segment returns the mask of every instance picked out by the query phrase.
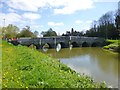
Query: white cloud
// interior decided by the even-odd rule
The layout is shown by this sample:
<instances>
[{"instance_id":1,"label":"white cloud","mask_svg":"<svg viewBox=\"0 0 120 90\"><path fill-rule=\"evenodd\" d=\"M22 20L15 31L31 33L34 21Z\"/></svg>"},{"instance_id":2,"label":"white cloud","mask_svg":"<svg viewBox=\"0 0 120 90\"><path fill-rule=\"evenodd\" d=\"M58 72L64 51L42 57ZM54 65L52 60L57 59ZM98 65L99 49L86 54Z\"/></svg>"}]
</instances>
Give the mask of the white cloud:
<instances>
[{"instance_id":1,"label":"white cloud","mask_svg":"<svg viewBox=\"0 0 120 90\"><path fill-rule=\"evenodd\" d=\"M3 21L4 18L5 20L5 25L12 24L14 24L18 22L20 22L22 17L19 15L15 13L7 13L9 14L0 13L0 21ZM4 21L2 24L1 22L1 26L3 26Z\"/></svg>"},{"instance_id":2,"label":"white cloud","mask_svg":"<svg viewBox=\"0 0 120 90\"><path fill-rule=\"evenodd\" d=\"M8 1L4 0L4 4L5 3L11 8L19 10L27 11L31 11L36 12L40 9L43 8L53 8L54 14L71 14L75 12L80 10L84 10L88 9L93 8L94 4L94 2L117 2L120 0L6 0Z\"/></svg>"},{"instance_id":3,"label":"white cloud","mask_svg":"<svg viewBox=\"0 0 120 90\"><path fill-rule=\"evenodd\" d=\"M92 20L86 20L80 21L82 20L76 20L75 22L76 26L75 27L79 28L80 31L84 31L89 30L92 22Z\"/></svg>"},{"instance_id":4,"label":"white cloud","mask_svg":"<svg viewBox=\"0 0 120 90\"><path fill-rule=\"evenodd\" d=\"M47 5L49 6L47 7L54 7L67 6L69 0L45 0Z\"/></svg>"},{"instance_id":5,"label":"white cloud","mask_svg":"<svg viewBox=\"0 0 120 90\"><path fill-rule=\"evenodd\" d=\"M30 26L31 30L35 31L36 30L40 30L41 28L41 26L36 24L33 24Z\"/></svg>"},{"instance_id":6,"label":"white cloud","mask_svg":"<svg viewBox=\"0 0 120 90\"><path fill-rule=\"evenodd\" d=\"M90 20L83 21L81 20L76 20L75 23L78 24L90 24L94 21Z\"/></svg>"},{"instance_id":7,"label":"white cloud","mask_svg":"<svg viewBox=\"0 0 120 90\"><path fill-rule=\"evenodd\" d=\"M90 24L94 21L91 20L87 20L86 23Z\"/></svg>"},{"instance_id":8,"label":"white cloud","mask_svg":"<svg viewBox=\"0 0 120 90\"><path fill-rule=\"evenodd\" d=\"M57 7L66 5L66 1L68 2L68 0L9 0L7 1L3 1L6 2L9 7L20 10L27 11L36 11L34 12L38 11L39 8L48 7Z\"/></svg>"},{"instance_id":9,"label":"white cloud","mask_svg":"<svg viewBox=\"0 0 120 90\"><path fill-rule=\"evenodd\" d=\"M38 10L39 9L45 7L56 7L63 6L65 4L65 0L9 0L5 2L8 4L7 5L12 8L25 11L32 11L37 12Z\"/></svg>"},{"instance_id":10,"label":"white cloud","mask_svg":"<svg viewBox=\"0 0 120 90\"><path fill-rule=\"evenodd\" d=\"M7 10L12 13L16 12L14 9L10 8Z\"/></svg>"},{"instance_id":11,"label":"white cloud","mask_svg":"<svg viewBox=\"0 0 120 90\"><path fill-rule=\"evenodd\" d=\"M41 25L39 26L42 28L45 26Z\"/></svg>"},{"instance_id":12,"label":"white cloud","mask_svg":"<svg viewBox=\"0 0 120 90\"><path fill-rule=\"evenodd\" d=\"M119 0L92 0L95 2L119 2Z\"/></svg>"},{"instance_id":13,"label":"white cloud","mask_svg":"<svg viewBox=\"0 0 120 90\"><path fill-rule=\"evenodd\" d=\"M6 1L8 6L15 9L26 11L39 11L37 10L41 7L44 7L45 5L44 0L9 0L7 1Z\"/></svg>"},{"instance_id":14,"label":"white cloud","mask_svg":"<svg viewBox=\"0 0 120 90\"><path fill-rule=\"evenodd\" d=\"M54 14L71 14L79 10L83 10L88 9L93 7L93 1L91 0L9 0L5 2L7 3L7 5L12 8L25 11L32 11L37 12L38 10L39 9L45 7L49 8L53 8L54 12Z\"/></svg>"},{"instance_id":15,"label":"white cloud","mask_svg":"<svg viewBox=\"0 0 120 90\"><path fill-rule=\"evenodd\" d=\"M75 23L78 24L80 24L84 22L80 20L76 20Z\"/></svg>"},{"instance_id":16,"label":"white cloud","mask_svg":"<svg viewBox=\"0 0 120 90\"><path fill-rule=\"evenodd\" d=\"M16 25L21 29L27 25L31 27L31 30L37 30L38 28L38 31L41 27L42 28L44 27L42 26L37 25L35 21L33 20L39 19L41 16L39 14L33 13L25 13L22 15L20 15L16 13L11 11L11 13L0 13L0 26L4 26L4 18L5 20L5 26L9 25L10 24ZM10 10L9 8L8 10Z\"/></svg>"},{"instance_id":17,"label":"white cloud","mask_svg":"<svg viewBox=\"0 0 120 90\"><path fill-rule=\"evenodd\" d=\"M55 23L57 22L48 22L48 25L51 26L63 26L65 24L61 22L59 22Z\"/></svg>"},{"instance_id":18,"label":"white cloud","mask_svg":"<svg viewBox=\"0 0 120 90\"><path fill-rule=\"evenodd\" d=\"M67 5L62 8L54 9L54 13L57 14L71 14L79 10L85 10L91 8L93 8L93 1L91 0L67 0Z\"/></svg>"},{"instance_id":19,"label":"white cloud","mask_svg":"<svg viewBox=\"0 0 120 90\"><path fill-rule=\"evenodd\" d=\"M34 29L38 29L38 30L42 28L44 28L44 26L43 25L39 25L36 23L32 24L31 23L31 27Z\"/></svg>"},{"instance_id":20,"label":"white cloud","mask_svg":"<svg viewBox=\"0 0 120 90\"><path fill-rule=\"evenodd\" d=\"M25 13L22 15L25 19L26 18L30 20L35 20L41 18L41 16L39 14L35 13Z\"/></svg>"},{"instance_id":21,"label":"white cloud","mask_svg":"<svg viewBox=\"0 0 120 90\"><path fill-rule=\"evenodd\" d=\"M3 6L2 2L1 4L0 2L0 8L4 7Z\"/></svg>"}]
</instances>

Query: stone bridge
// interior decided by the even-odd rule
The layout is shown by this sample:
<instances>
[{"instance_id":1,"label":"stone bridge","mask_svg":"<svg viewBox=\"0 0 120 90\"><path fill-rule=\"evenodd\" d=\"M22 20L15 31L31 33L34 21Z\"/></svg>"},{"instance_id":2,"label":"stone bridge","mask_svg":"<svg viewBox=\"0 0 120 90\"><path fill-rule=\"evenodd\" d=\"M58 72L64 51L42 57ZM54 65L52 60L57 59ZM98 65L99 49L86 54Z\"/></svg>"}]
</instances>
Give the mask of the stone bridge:
<instances>
[{"instance_id":1,"label":"stone bridge","mask_svg":"<svg viewBox=\"0 0 120 90\"><path fill-rule=\"evenodd\" d=\"M17 43L23 45L27 46L34 45L35 45L37 49L41 49L45 44L49 45L49 48L56 48L56 47L59 43L61 46L61 48L67 48L71 45L74 47L100 47L104 45L105 45L105 40L103 38L93 37L87 37L73 36L55 36L53 37L48 37L34 38L21 38L17 40Z\"/></svg>"}]
</instances>

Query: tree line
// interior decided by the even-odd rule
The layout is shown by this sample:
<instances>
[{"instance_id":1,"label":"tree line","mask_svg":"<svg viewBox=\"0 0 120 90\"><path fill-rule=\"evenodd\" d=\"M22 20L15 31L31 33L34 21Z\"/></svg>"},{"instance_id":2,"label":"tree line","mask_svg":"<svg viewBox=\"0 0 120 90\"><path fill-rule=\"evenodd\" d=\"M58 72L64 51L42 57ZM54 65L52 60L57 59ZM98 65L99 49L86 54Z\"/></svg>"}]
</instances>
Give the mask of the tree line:
<instances>
[{"instance_id":1,"label":"tree line","mask_svg":"<svg viewBox=\"0 0 120 90\"><path fill-rule=\"evenodd\" d=\"M66 34L63 33L62 36L80 36L95 37L99 37L107 39L119 39L120 31L120 10L116 10L118 11L114 14L113 12L108 12L103 15L98 19L100 20L94 21L92 23L91 28L84 33L83 32L83 31L80 32L75 30L72 28L70 33L70 31L66 31ZM27 26L25 27L21 30L16 26L12 24L9 24L9 25L5 27L1 27L0 30L3 33L1 33L3 38L11 38L16 37L14 38L27 37L37 37L39 34L39 32L37 31L32 32L30 29L30 26ZM44 36L42 37L57 36L57 33L51 28L49 29L47 30L49 31L43 31L40 33Z\"/></svg>"},{"instance_id":2,"label":"tree line","mask_svg":"<svg viewBox=\"0 0 120 90\"><path fill-rule=\"evenodd\" d=\"M120 10L116 10L118 11L114 14L114 12L110 11L101 16L98 21L93 21L91 25L91 28L84 33L83 32L82 30L81 32L74 30L72 27L71 32L69 31L66 32L66 34L62 34L62 36L80 36L95 37L99 37L107 39L119 39L120 33Z\"/></svg>"},{"instance_id":3,"label":"tree line","mask_svg":"<svg viewBox=\"0 0 120 90\"><path fill-rule=\"evenodd\" d=\"M0 28L0 33L1 31L2 37L3 39L7 38L7 39L11 38L15 38L26 37L37 37L39 33L40 32L36 31L32 32L30 29L30 26L28 26L24 27L20 32L20 29L16 26L12 24L9 24L8 26Z\"/></svg>"},{"instance_id":4,"label":"tree line","mask_svg":"<svg viewBox=\"0 0 120 90\"><path fill-rule=\"evenodd\" d=\"M2 35L1 35L3 39L15 38L26 37L34 37L32 38L38 37L39 33L40 32L36 31L32 32L30 28L30 26L27 26L25 27L21 30L16 26L12 24L7 25L9 26L4 27L0 27L0 31ZM52 30L52 28L51 28L49 29L47 30L49 31L43 31L40 33L44 36L43 37L53 36L57 36L57 33L56 32Z\"/></svg>"},{"instance_id":5,"label":"tree line","mask_svg":"<svg viewBox=\"0 0 120 90\"><path fill-rule=\"evenodd\" d=\"M119 16L120 10L118 10L114 15L113 12L108 12L101 16L98 21L93 21L91 28L91 29L86 31L85 36L96 37L101 37L107 39L119 39L120 31L120 14Z\"/></svg>"}]
</instances>

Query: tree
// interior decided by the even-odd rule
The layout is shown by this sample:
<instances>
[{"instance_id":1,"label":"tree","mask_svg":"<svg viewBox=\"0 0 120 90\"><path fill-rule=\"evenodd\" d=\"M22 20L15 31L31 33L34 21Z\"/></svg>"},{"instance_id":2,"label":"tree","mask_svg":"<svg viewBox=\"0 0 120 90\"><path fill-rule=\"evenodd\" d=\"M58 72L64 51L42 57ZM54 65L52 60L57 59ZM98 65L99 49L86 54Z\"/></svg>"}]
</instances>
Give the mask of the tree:
<instances>
[{"instance_id":1,"label":"tree","mask_svg":"<svg viewBox=\"0 0 120 90\"><path fill-rule=\"evenodd\" d=\"M30 31L30 27L28 26L24 27L26 28L22 28L24 29L16 36L21 37L35 37L34 33Z\"/></svg>"},{"instance_id":2,"label":"tree","mask_svg":"<svg viewBox=\"0 0 120 90\"><path fill-rule=\"evenodd\" d=\"M115 15L115 24L117 29L120 29L120 9L118 9Z\"/></svg>"},{"instance_id":3,"label":"tree","mask_svg":"<svg viewBox=\"0 0 120 90\"><path fill-rule=\"evenodd\" d=\"M113 24L114 22L114 17L113 12L108 12L106 13L102 16L100 17L99 21L99 25L100 25Z\"/></svg>"},{"instance_id":4,"label":"tree","mask_svg":"<svg viewBox=\"0 0 120 90\"><path fill-rule=\"evenodd\" d=\"M101 18L97 21L94 21L92 24L92 26L90 30L86 31L86 34L84 35L88 36L92 37L90 36L95 37L100 37L108 39L117 39L119 37L119 33L117 29L115 28L117 27L119 27L120 23L120 18L116 17L116 27L115 26L115 21L114 17L113 12L108 12L106 13L100 17Z\"/></svg>"},{"instance_id":5,"label":"tree","mask_svg":"<svg viewBox=\"0 0 120 90\"><path fill-rule=\"evenodd\" d=\"M1 32L2 32L2 36L6 38L10 38L17 37L18 31L19 33L19 28L17 26L10 24L6 27L2 27Z\"/></svg>"},{"instance_id":6,"label":"tree","mask_svg":"<svg viewBox=\"0 0 120 90\"><path fill-rule=\"evenodd\" d=\"M71 29L71 33L70 31L66 31L66 34L63 33L62 36L83 36L84 34L82 30L81 32L74 30L72 27Z\"/></svg>"},{"instance_id":7,"label":"tree","mask_svg":"<svg viewBox=\"0 0 120 90\"><path fill-rule=\"evenodd\" d=\"M34 31L34 34L36 38L39 34L39 32L38 31Z\"/></svg>"},{"instance_id":8,"label":"tree","mask_svg":"<svg viewBox=\"0 0 120 90\"><path fill-rule=\"evenodd\" d=\"M48 29L49 30L45 32L43 31L40 33L44 36L43 37L56 36L57 36L57 33L56 32L52 30L52 28Z\"/></svg>"},{"instance_id":9,"label":"tree","mask_svg":"<svg viewBox=\"0 0 120 90\"><path fill-rule=\"evenodd\" d=\"M119 37L118 29L117 31L115 25L115 21L114 17L113 12L107 12L107 13L103 15L100 19L103 19L101 20L103 24L101 25L103 29L103 33L105 37L106 38L111 39L115 39Z\"/></svg>"},{"instance_id":10,"label":"tree","mask_svg":"<svg viewBox=\"0 0 120 90\"><path fill-rule=\"evenodd\" d=\"M120 33L120 9L118 9L115 15L115 21L116 31L117 31L119 35L118 37L119 39Z\"/></svg>"}]
</instances>

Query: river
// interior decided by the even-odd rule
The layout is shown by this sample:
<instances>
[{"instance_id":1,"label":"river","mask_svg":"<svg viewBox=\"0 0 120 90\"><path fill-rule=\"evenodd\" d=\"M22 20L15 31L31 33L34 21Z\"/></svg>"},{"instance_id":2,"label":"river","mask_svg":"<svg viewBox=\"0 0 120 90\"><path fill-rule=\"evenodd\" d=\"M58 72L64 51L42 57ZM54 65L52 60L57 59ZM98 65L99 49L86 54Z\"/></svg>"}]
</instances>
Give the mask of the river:
<instances>
[{"instance_id":1,"label":"river","mask_svg":"<svg viewBox=\"0 0 120 90\"><path fill-rule=\"evenodd\" d=\"M90 76L96 81L101 82L105 81L107 85L109 85L115 88L118 88L118 62L120 62L120 60L118 60L118 55L102 49L100 48L95 47L89 48L91 47L87 47L83 48L73 48L71 51L69 48L61 49L60 52L56 52L56 50L54 49L50 49L46 52L44 53L48 54L54 58L60 59L60 61L68 66L77 72L81 74L89 75Z\"/></svg>"}]
</instances>

